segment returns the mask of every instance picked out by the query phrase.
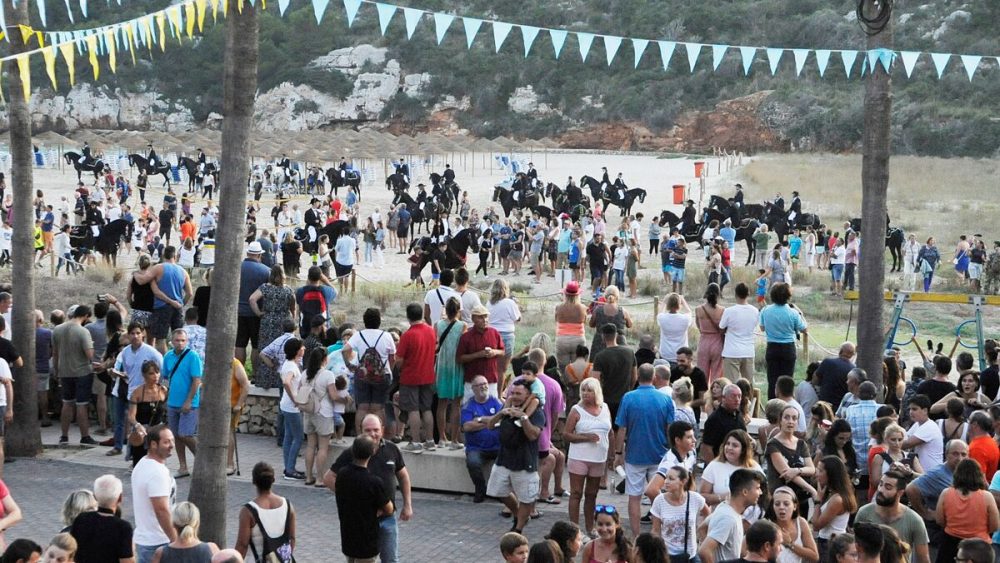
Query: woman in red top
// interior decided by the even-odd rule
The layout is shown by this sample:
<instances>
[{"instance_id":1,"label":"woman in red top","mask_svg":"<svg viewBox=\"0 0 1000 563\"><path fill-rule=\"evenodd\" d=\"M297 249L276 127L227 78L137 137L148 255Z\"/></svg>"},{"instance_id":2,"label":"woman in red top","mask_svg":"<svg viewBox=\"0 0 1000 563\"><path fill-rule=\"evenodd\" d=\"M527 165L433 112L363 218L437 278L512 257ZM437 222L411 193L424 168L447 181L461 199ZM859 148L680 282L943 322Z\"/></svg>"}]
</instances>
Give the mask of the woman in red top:
<instances>
[{"instance_id":1,"label":"woman in red top","mask_svg":"<svg viewBox=\"0 0 1000 563\"><path fill-rule=\"evenodd\" d=\"M995 499L988 490L987 482L976 460L966 459L959 462L953 474L952 486L943 491L937 503L935 520L944 530L936 561L940 563L954 561L958 550L958 543L963 539L978 538L990 543L990 534L1000 528L1000 514Z\"/></svg>"},{"instance_id":2,"label":"woman in red top","mask_svg":"<svg viewBox=\"0 0 1000 563\"><path fill-rule=\"evenodd\" d=\"M4 482L0 479L0 551L6 550L7 544L4 532L22 520L22 515L21 510L13 498Z\"/></svg>"}]
</instances>

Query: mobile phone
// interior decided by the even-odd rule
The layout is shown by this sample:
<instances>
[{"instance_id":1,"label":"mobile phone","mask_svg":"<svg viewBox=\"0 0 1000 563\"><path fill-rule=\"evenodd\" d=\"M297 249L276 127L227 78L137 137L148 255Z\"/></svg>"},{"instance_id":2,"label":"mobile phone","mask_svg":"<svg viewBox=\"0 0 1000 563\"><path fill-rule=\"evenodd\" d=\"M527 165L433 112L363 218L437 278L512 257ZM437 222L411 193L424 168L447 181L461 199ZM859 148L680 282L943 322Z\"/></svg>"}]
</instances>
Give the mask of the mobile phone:
<instances>
[{"instance_id":1,"label":"mobile phone","mask_svg":"<svg viewBox=\"0 0 1000 563\"><path fill-rule=\"evenodd\" d=\"M97 294L97 300L98 302L102 302L106 301L106 294Z\"/></svg>"}]
</instances>

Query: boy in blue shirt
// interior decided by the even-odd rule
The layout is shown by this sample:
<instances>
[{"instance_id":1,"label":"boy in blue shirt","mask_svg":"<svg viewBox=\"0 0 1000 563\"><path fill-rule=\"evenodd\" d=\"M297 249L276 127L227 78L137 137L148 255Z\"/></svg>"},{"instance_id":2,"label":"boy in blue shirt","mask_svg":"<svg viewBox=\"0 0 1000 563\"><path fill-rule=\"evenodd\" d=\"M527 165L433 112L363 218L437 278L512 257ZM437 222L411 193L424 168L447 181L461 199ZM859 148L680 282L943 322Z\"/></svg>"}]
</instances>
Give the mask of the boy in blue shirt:
<instances>
[{"instance_id":1,"label":"boy in blue shirt","mask_svg":"<svg viewBox=\"0 0 1000 563\"><path fill-rule=\"evenodd\" d=\"M763 269L758 269L758 277L756 280L756 299L759 309L766 305L766 301L767 285L768 281L766 277L766 271Z\"/></svg>"}]
</instances>

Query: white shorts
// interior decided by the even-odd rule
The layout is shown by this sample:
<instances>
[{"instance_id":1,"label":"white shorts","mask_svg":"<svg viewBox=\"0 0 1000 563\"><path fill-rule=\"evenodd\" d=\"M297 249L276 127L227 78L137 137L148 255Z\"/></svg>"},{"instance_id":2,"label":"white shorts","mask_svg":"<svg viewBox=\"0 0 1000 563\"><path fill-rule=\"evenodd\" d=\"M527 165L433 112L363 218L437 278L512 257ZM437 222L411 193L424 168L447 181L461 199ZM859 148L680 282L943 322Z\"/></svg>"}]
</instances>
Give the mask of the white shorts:
<instances>
[{"instance_id":1,"label":"white shorts","mask_svg":"<svg viewBox=\"0 0 1000 563\"><path fill-rule=\"evenodd\" d=\"M518 503L529 504L536 502L539 492L540 479L537 471L512 471L504 467L494 464L487 486L487 497L502 498L512 493L516 496Z\"/></svg>"},{"instance_id":2,"label":"white shorts","mask_svg":"<svg viewBox=\"0 0 1000 563\"><path fill-rule=\"evenodd\" d=\"M474 395L472 389L471 383L467 382L464 385L464 393L462 401L463 405L469 401ZM499 398L498 392L497 383L488 383L488 389L489 395L495 397Z\"/></svg>"},{"instance_id":3,"label":"white shorts","mask_svg":"<svg viewBox=\"0 0 1000 563\"><path fill-rule=\"evenodd\" d=\"M658 464L646 465L632 465L625 462L626 482L625 493L629 496L642 496L646 489L648 482L656 473Z\"/></svg>"}]
</instances>

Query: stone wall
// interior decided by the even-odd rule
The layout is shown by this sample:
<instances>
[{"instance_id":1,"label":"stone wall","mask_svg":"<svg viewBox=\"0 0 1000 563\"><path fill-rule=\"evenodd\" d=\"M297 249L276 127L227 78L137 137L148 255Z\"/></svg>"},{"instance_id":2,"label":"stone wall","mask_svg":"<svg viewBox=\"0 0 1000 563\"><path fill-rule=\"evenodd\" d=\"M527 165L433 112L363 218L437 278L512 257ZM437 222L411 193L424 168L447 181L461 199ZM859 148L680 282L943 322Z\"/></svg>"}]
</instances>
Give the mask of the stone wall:
<instances>
[{"instance_id":1,"label":"stone wall","mask_svg":"<svg viewBox=\"0 0 1000 563\"><path fill-rule=\"evenodd\" d=\"M275 436L274 424L279 408L278 403L279 399L277 389L267 390L252 386L242 413L238 429L241 434L261 434L269 436Z\"/></svg>"}]
</instances>

